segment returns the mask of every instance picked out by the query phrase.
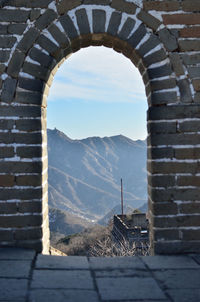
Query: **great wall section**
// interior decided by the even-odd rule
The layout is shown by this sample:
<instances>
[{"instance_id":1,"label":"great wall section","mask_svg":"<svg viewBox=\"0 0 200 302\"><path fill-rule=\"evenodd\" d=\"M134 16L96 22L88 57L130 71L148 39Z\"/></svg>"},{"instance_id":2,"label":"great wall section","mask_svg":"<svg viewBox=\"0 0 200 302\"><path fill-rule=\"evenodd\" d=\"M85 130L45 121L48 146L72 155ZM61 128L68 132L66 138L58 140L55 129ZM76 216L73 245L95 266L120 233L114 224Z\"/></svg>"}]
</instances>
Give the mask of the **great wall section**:
<instances>
[{"instance_id":1,"label":"great wall section","mask_svg":"<svg viewBox=\"0 0 200 302\"><path fill-rule=\"evenodd\" d=\"M148 157L147 161L148 177L148 195L150 226L150 240L153 254L169 254L198 253L200 249L200 47L200 0L169 1L163 0L158 1L88 0L0 0L0 181L0 247L26 247L34 249L39 252L49 253L49 242L47 178L46 112L48 91L57 69L67 57L83 47L103 45L123 54L139 69L144 82L148 104L147 122L148 132Z\"/></svg>"}]
</instances>

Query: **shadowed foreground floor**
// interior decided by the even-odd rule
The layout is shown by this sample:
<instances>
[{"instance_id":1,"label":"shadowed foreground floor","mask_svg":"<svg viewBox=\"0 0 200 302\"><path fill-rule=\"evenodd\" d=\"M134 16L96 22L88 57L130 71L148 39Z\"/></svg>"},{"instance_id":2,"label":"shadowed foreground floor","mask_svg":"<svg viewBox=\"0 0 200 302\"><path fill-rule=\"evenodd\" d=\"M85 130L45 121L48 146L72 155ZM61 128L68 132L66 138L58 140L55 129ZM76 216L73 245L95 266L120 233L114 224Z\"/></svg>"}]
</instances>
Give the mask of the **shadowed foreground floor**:
<instances>
[{"instance_id":1,"label":"shadowed foreground floor","mask_svg":"<svg viewBox=\"0 0 200 302\"><path fill-rule=\"evenodd\" d=\"M0 301L40 302L60 302L62 301L71 302L82 301L80 302L115 301L153 301L196 302L200 301L200 255L176 256L133 257L113 258L105 258L67 257L43 255L36 255L34 251L30 250L11 248L0 248Z\"/></svg>"}]
</instances>

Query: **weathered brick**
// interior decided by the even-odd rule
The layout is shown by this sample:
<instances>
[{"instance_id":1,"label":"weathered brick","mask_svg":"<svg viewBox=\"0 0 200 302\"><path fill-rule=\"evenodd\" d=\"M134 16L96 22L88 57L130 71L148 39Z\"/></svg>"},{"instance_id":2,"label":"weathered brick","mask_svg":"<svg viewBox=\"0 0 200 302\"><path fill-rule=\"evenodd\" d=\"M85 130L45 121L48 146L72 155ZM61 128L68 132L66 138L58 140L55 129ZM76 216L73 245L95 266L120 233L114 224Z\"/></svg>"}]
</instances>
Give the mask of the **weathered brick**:
<instances>
[{"instance_id":1,"label":"weathered brick","mask_svg":"<svg viewBox=\"0 0 200 302\"><path fill-rule=\"evenodd\" d=\"M163 1L165 2L157 1L145 1L144 4L144 9L148 11L150 10L165 11L175 11L179 9L179 5L180 5L178 1L173 1L174 0L170 1Z\"/></svg>"},{"instance_id":2,"label":"weathered brick","mask_svg":"<svg viewBox=\"0 0 200 302\"><path fill-rule=\"evenodd\" d=\"M117 36L116 35L118 31L119 25L120 25L122 16L121 13L117 12L113 12L110 19L107 31L107 33L113 36Z\"/></svg>"},{"instance_id":3,"label":"weathered brick","mask_svg":"<svg viewBox=\"0 0 200 302\"><path fill-rule=\"evenodd\" d=\"M171 133L176 133L177 123L174 121L170 122L161 122L153 123L149 122L147 126L148 128L148 132L153 134L154 133L164 133L162 134Z\"/></svg>"},{"instance_id":4,"label":"weathered brick","mask_svg":"<svg viewBox=\"0 0 200 302\"><path fill-rule=\"evenodd\" d=\"M185 241L182 240L178 241L160 241L154 242L154 252L157 254L179 254L184 252L185 253L196 253L200 248L200 241Z\"/></svg>"},{"instance_id":5,"label":"weathered brick","mask_svg":"<svg viewBox=\"0 0 200 302\"><path fill-rule=\"evenodd\" d=\"M10 187L14 186L15 182L15 177L12 175L0 175L0 187ZM6 157L7 157L6 153L5 156Z\"/></svg>"},{"instance_id":6,"label":"weathered brick","mask_svg":"<svg viewBox=\"0 0 200 302\"><path fill-rule=\"evenodd\" d=\"M9 230L0 230L0 241L6 241L10 242L8 241L13 241L13 231Z\"/></svg>"},{"instance_id":7,"label":"weathered brick","mask_svg":"<svg viewBox=\"0 0 200 302\"><path fill-rule=\"evenodd\" d=\"M179 40L179 44L181 52L182 51L199 51L200 49L200 43L199 39L195 39L191 40L189 39L185 39L183 40Z\"/></svg>"},{"instance_id":8,"label":"weathered brick","mask_svg":"<svg viewBox=\"0 0 200 302\"><path fill-rule=\"evenodd\" d=\"M57 15L54 10L50 9L47 9L44 14L43 14L39 17L35 23L35 25L39 30L43 30L45 28L50 24L51 24L51 23L57 16Z\"/></svg>"},{"instance_id":9,"label":"weathered brick","mask_svg":"<svg viewBox=\"0 0 200 302\"><path fill-rule=\"evenodd\" d=\"M25 56L24 53L20 52L21 51L16 50L12 56L11 60L10 61L8 66L7 73L12 77L17 78L24 61Z\"/></svg>"},{"instance_id":10,"label":"weathered brick","mask_svg":"<svg viewBox=\"0 0 200 302\"><path fill-rule=\"evenodd\" d=\"M6 34L7 34L8 26L9 25L6 25L2 24L4 25L0 24L0 33L1 35Z\"/></svg>"},{"instance_id":11,"label":"weathered brick","mask_svg":"<svg viewBox=\"0 0 200 302\"><path fill-rule=\"evenodd\" d=\"M10 36L1 36L0 39L0 48L12 48L14 45L16 41L16 37Z\"/></svg>"},{"instance_id":12,"label":"weathered brick","mask_svg":"<svg viewBox=\"0 0 200 302\"><path fill-rule=\"evenodd\" d=\"M166 54L164 50L162 49L159 50L154 52L144 57L143 56L143 61L146 67L147 67L152 64L159 62L160 62L166 59Z\"/></svg>"},{"instance_id":13,"label":"weathered brick","mask_svg":"<svg viewBox=\"0 0 200 302\"><path fill-rule=\"evenodd\" d=\"M25 53L27 53L27 52L31 47L36 40L39 35L39 31L38 30L34 28L30 28L24 35L22 39L19 43L17 47L20 50Z\"/></svg>"},{"instance_id":14,"label":"weathered brick","mask_svg":"<svg viewBox=\"0 0 200 302\"><path fill-rule=\"evenodd\" d=\"M18 209L19 213L41 213L42 211L42 203L39 201L30 201L32 202L21 201L18 205Z\"/></svg>"},{"instance_id":15,"label":"weathered brick","mask_svg":"<svg viewBox=\"0 0 200 302\"><path fill-rule=\"evenodd\" d=\"M173 162L173 161L171 162L155 162L147 163L148 171L153 174L163 174L182 173L199 173L200 171L200 167L199 163L178 162Z\"/></svg>"},{"instance_id":16,"label":"weathered brick","mask_svg":"<svg viewBox=\"0 0 200 302\"><path fill-rule=\"evenodd\" d=\"M129 14L134 14L136 10L137 6L134 3L126 2L122 0L112 0L111 7L122 12L125 12Z\"/></svg>"},{"instance_id":17,"label":"weathered brick","mask_svg":"<svg viewBox=\"0 0 200 302\"><path fill-rule=\"evenodd\" d=\"M153 187L163 187L168 188L166 187L171 187L175 186L175 176L169 175L164 175L160 176L161 175L157 176L149 176L148 179L148 184Z\"/></svg>"},{"instance_id":18,"label":"weathered brick","mask_svg":"<svg viewBox=\"0 0 200 302\"><path fill-rule=\"evenodd\" d=\"M178 128L180 132L198 132L199 130L200 122L198 121L189 121L185 120L187 121L182 121L178 123Z\"/></svg>"},{"instance_id":19,"label":"weathered brick","mask_svg":"<svg viewBox=\"0 0 200 302\"><path fill-rule=\"evenodd\" d=\"M13 227L20 227L37 226L41 226L42 222L42 216L40 215L26 215L24 216L1 216L0 219L0 227L8 227L6 228Z\"/></svg>"},{"instance_id":20,"label":"weathered brick","mask_svg":"<svg viewBox=\"0 0 200 302\"><path fill-rule=\"evenodd\" d=\"M193 86L196 91L200 91L200 79L193 79L192 82ZM200 75L199 76L200 78Z\"/></svg>"},{"instance_id":21,"label":"weathered brick","mask_svg":"<svg viewBox=\"0 0 200 302\"><path fill-rule=\"evenodd\" d=\"M182 133L178 133L176 134L155 134L157 135L152 134L149 138L148 140L151 145L192 145L197 145L199 144L200 134L194 134Z\"/></svg>"},{"instance_id":22,"label":"weathered brick","mask_svg":"<svg viewBox=\"0 0 200 302\"><path fill-rule=\"evenodd\" d=\"M17 91L15 97L14 101L17 103L21 104L38 105L42 105L43 101L43 95L37 92L27 91Z\"/></svg>"},{"instance_id":23,"label":"weathered brick","mask_svg":"<svg viewBox=\"0 0 200 302\"><path fill-rule=\"evenodd\" d=\"M148 26L154 30L158 30L157 29L160 25L161 24L160 20L159 20L150 14L144 11L140 11L140 13L136 16Z\"/></svg>"},{"instance_id":24,"label":"weathered brick","mask_svg":"<svg viewBox=\"0 0 200 302\"><path fill-rule=\"evenodd\" d=\"M194 11L199 12L200 10L200 4L199 0L185 0L183 1L182 2L182 7L183 11L192 12L196 12Z\"/></svg>"},{"instance_id":25,"label":"weathered brick","mask_svg":"<svg viewBox=\"0 0 200 302\"><path fill-rule=\"evenodd\" d=\"M188 67L188 71L191 78L199 78L200 76L200 67L198 66L190 66L192 67Z\"/></svg>"},{"instance_id":26,"label":"weathered brick","mask_svg":"<svg viewBox=\"0 0 200 302\"><path fill-rule=\"evenodd\" d=\"M18 81L12 78L8 77L7 77L3 84L2 92L1 97L1 101L7 103L11 103L13 100L14 95L16 87L17 82Z\"/></svg>"},{"instance_id":27,"label":"weathered brick","mask_svg":"<svg viewBox=\"0 0 200 302\"><path fill-rule=\"evenodd\" d=\"M177 149L177 147L174 151L174 157L178 159L199 159L200 155L200 149L198 148L183 148Z\"/></svg>"},{"instance_id":28,"label":"weathered brick","mask_svg":"<svg viewBox=\"0 0 200 302\"><path fill-rule=\"evenodd\" d=\"M168 158L172 159L174 156L174 151L172 147L165 147L161 148L151 147L152 148L148 148L147 153L148 159L155 159Z\"/></svg>"},{"instance_id":29,"label":"weathered brick","mask_svg":"<svg viewBox=\"0 0 200 302\"><path fill-rule=\"evenodd\" d=\"M164 24L178 24L195 25L200 24L200 14L198 13L193 14L193 13L191 14L171 14L163 15L163 18Z\"/></svg>"},{"instance_id":30,"label":"weathered brick","mask_svg":"<svg viewBox=\"0 0 200 302\"><path fill-rule=\"evenodd\" d=\"M30 15L30 20L33 21L37 19L38 19L41 14L41 10L39 9L32 9Z\"/></svg>"},{"instance_id":31,"label":"weathered brick","mask_svg":"<svg viewBox=\"0 0 200 302\"><path fill-rule=\"evenodd\" d=\"M129 36L135 25L135 20L133 20L133 19L129 17L128 19L127 17L127 19L123 25L123 26L120 31L118 36L119 36L120 39L126 40Z\"/></svg>"},{"instance_id":32,"label":"weathered brick","mask_svg":"<svg viewBox=\"0 0 200 302\"><path fill-rule=\"evenodd\" d=\"M182 79L184 80L180 80L178 81L178 85L180 92L180 99L182 103L188 103L192 102L192 97L189 81L186 79Z\"/></svg>"},{"instance_id":33,"label":"weathered brick","mask_svg":"<svg viewBox=\"0 0 200 302\"><path fill-rule=\"evenodd\" d=\"M16 129L20 130L21 131L25 131L30 132L35 131L42 130L42 125L40 120L36 119L21 119L16 121Z\"/></svg>"},{"instance_id":34,"label":"weathered brick","mask_svg":"<svg viewBox=\"0 0 200 302\"><path fill-rule=\"evenodd\" d=\"M1 75L5 70L6 68L6 65L2 64L0 64L0 71Z\"/></svg>"},{"instance_id":35,"label":"weathered brick","mask_svg":"<svg viewBox=\"0 0 200 302\"><path fill-rule=\"evenodd\" d=\"M21 186L41 186L42 184L42 176L40 175L24 175L20 176L16 176L16 185ZM23 203L24 204L21 204L19 208L22 213L22 208L26 207L28 206L30 211L30 207L32 207L33 206L32 202L31 204ZM38 208L38 206L40 210L42 205L37 203L36 206L36 210L34 206L34 211L36 212L39 211ZM28 212L27 210L23 210L23 212Z\"/></svg>"},{"instance_id":36,"label":"weathered brick","mask_svg":"<svg viewBox=\"0 0 200 302\"><path fill-rule=\"evenodd\" d=\"M177 93L175 92L153 92L151 96L150 96L148 100L150 105L159 105L175 103L177 102Z\"/></svg>"},{"instance_id":37,"label":"weathered brick","mask_svg":"<svg viewBox=\"0 0 200 302\"><path fill-rule=\"evenodd\" d=\"M38 79L46 81L48 80L50 74L50 70L45 67L34 64L29 62L25 62L23 66L22 71L31 75L37 78Z\"/></svg>"},{"instance_id":38,"label":"weathered brick","mask_svg":"<svg viewBox=\"0 0 200 302\"><path fill-rule=\"evenodd\" d=\"M200 176L177 176L177 185L180 186L196 186L198 187L200 183ZM200 152L200 149L199 150ZM199 204L198 205L199 207Z\"/></svg>"},{"instance_id":39,"label":"weathered brick","mask_svg":"<svg viewBox=\"0 0 200 302\"><path fill-rule=\"evenodd\" d=\"M177 204L172 202L160 202L162 203L156 202L152 202L150 206L150 209L153 215L176 215L178 212Z\"/></svg>"},{"instance_id":40,"label":"weathered brick","mask_svg":"<svg viewBox=\"0 0 200 302\"><path fill-rule=\"evenodd\" d=\"M54 58L50 55L48 55L44 53L40 50L34 47L30 50L29 55L31 59L37 61L35 62L39 62L42 66L51 68L55 66L57 63Z\"/></svg>"},{"instance_id":41,"label":"weathered brick","mask_svg":"<svg viewBox=\"0 0 200 302\"><path fill-rule=\"evenodd\" d=\"M5 158L14 157L14 148L12 147L0 147L0 158Z\"/></svg>"},{"instance_id":42,"label":"weathered brick","mask_svg":"<svg viewBox=\"0 0 200 302\"><path fill-rule=\"evenodd\" d=\"M48 26L48 31L50 32L53 37L58 43L62 48L65 48L69 46L69 41L64 33L60 31L60 29L54 24L52 24L49 28Z\"/></svg>"},{"instance_id":43,"label":"weathered brick","mask_svg":"<svg viewBox=\"0 0 200 302\"><path fill-rule=\"evenodd\" d=\"M93 21L93 32L96 33L104 33L105 31L106 14L107 13L103 10L96 9L92 11Z\"/></svg>"},{"instance_id":44,"label":"weathered brick","mask_svg":"<svg viewBox=\"0 0 200 302\"><path fill-rule=\"evenodd\" d=\"M4 63L8 61L10 55L10 51L5 50L1 50L0 53L0 63Z\"/></svg>"},{"instance_id":45,"label":"weathered brick","mask_svg":"<svg viewBox=\"0 0 200 302\"><path fill-rule=\"evenodd\" d=\"M39 144L42 142L42 138L40 133L2 133L1 136L1 142L7 144L15 143L26 144Z\"/></svg>"},{"instance_id":46,"label":"weathered brick","mask_svg":"<svg viewBox=\"0 0 200 302\"><path fill-rule=\"evenodd\" d=\"M38 239L42 238L42 228L38 227L39 228L30 229L22 230L24 229L16 230L14 232L14 240L29 240Z\"/></svg>"},{"instance_id":47,"label":"weathered brick","mask_svg":"<svg viewBox=\"0 0 200 302\"><path fill-rule=\"evenodd\" d=\"M42 148L40 147L30 147L26 146L28 147L17 147L17 156L18 156L22 158L31 158L42 157Z\"/></svg>"},{"instance_id":48,"label":"weathered brick","mask_svg":"<svg viewBox=\"0 0 200 302\"><path fill-rule=\"evenodd\" d=\"M159 241L170 240L174 241L172 240L178 240L179 238L179 230L175 228L171 228L173 229L156 230L156 231L154 235L154 240Z\"/></svg>"},{"instance_id":49,"label":"weathered brick","mask_svg":"<svg viewBox=\"0 0 200 302\"><path fill-rule=\"evenodd\" d=\"M94 0L96 1L92 0L83 0L83 4L87 4L102 5L106 5L110 4L111 0Z\"/></svg>"},{"instance_id":50,"label":"weathered brick","mask_svg":"<svg viewBox=\"0 0 200 302\"><path fill-rule=\"evenodd\" d=\"M9 116L14 117L12 116L23 117L40 117L41 115L41 107L39 106L1 106L0 115L0 116L4 116L9 117Z\"/></svg>"},{"instance_id":51,"label":"weathered brick","mask_svg":"<svg viewBox=\"0 0 200 302\"><path fill-rule=\"evenodd\" d=\"M16 202L1 202L0 211L0 215L5 214L16 214L18 209L17 204Z\"/></svg>"},{"instance_id":52,"label":"weathered brick","mask_svg":"<svg viewBox=\"0 0 200 302\"><path fill-rule=\"evenodd\" d=\"M44 88L45 84L44 82L38 79L31 79L20 77L19 78L19 84L18 84L20 88L22 88L26 90L35 91L42 93Z\"/></svg>"},{"instance_id":53,"label":"weathered brick","mask_svg":"<svg viewBox=\"0 0 200 302\"><path fill-rule=\"evenodd\" d=\"M42 162L7 162L5 161L0 163L1 169L1 173L42 173ZM16 199L16 197L13 198Z\"/></svg>"},{"instance_id":54,"label":"weathered brick","mask_svg":"<svg viewBox=\"0 0 200 302\"><path fill-rule=\"evenodd\" d=\"M26 10L20 9L21 10L14 9L16 10L2 9L0 11L0 22L26 22L30 14L30 12Z\"/></svg>"},{"instance_id":55,"label":"weathered brick","mask_svg":"<svg viewBox=\"0 0 200 302\"><path fill-rule=\"evenodd\" d=\"M90 28L87 14L85 9L79 9L81 10L77 10L75 14L76 14L77 22L79 28L80 34L89 34L90 32Z\"/></svg>"},{"instance_id":56,"label":"weathered brick","mask_svg":"<svg viewBox=\"0 0 200 302\"><path fill-rule=\"evenodd\" d=\"M33 0L35 1L31 0L7 0L7 5L9 5L17 7L35 8L47 8L48 6L52 1L53 0Z\"/></svg>"},{"instance_id":57,"label":"weathered brick","mask_svg":"<svg viewBox=\"0 0 200 302\"><path fill-rule=\"evenodd\" d=\"M81 0L61 0L57 5L57 9L59 14L63 14L72 9L77 7L77 6L81 5L82 0L81 2Z\"/></svg>"},{"instance_id":58,"label":"weathered brick","mask_svg":"<svg viewBox=\"0 0 200 302\"><path fill-rule=\"evenodd\" d=\"M59 47L50 40L50 39L43 35L40 35L36 42L45 50L50 54L53 55L54 53L55 52L59 50Z\"/></svg>"},{"instance_id":59,"label":"weathered brick","mask_svg":"<svg viewBox=\"0 0 200 302\"><path fill-rule=\"evenodd\" d=\"M180 30L180 37L191 38L200 37L200 26L195 26L197 27L184 28Z\"/></svg>"},{"instance_id":60,"label":"weathered brick","mask_svg":"<svg viewBox=\"0 0 200 302\"><path fill-rule=\"evenodd\" d=\"M15 123L15 121L11 119L11 120L8 119L4 120L6 119L0 119L0 129L5 130L9 130L13 129L13 127Z\"/></svg>"},{"instance_id":61,"label":"weathered brick","mask_svg":"<svg viewBox=\"0 0 200 302\"><path fill-rule=\"evenodd\" d=\"M140 55L142 57L151 50L160 44L160 42L157 36L153 34L151 34L146 42L141 45L139 49L137 49L137 51Z\"/></svg>"},{"instance_id":62,"label":"weathered brick","mask_svg":"<svg viewBox=\"0 0 200 302\"><path fill-rule=\"evenodd\" d=\"M26 188L21 189L9 188L10 189L5 188L1 190L1 200L10 200L15 199L24 200L28 200L30 197L30 195L32 199L41 199L42 197L42 190L41 188L37 189L39 188L29 189L31 188L24 189Z\"/></svg>"},{"instance_id":63,"label":"weathered brick","mask_svg":"<svg viewBox=\"0 0 200 302\"><path fill-rule=\"evenodd\" d=\"M162 41L165 46L167 50L172 51L176 50L178 48L178 44L176 39L174 35L173 36L167 28L164 28L160 30L158 34L159 34L159 37L161 41Z\"/></svg>"},{"instance_id":64,"label":"weathered brick","mask_svg":"<svg viewBox=\"0 0 200 302\"><path fill-rule=\"evenodd\" d=\"M23 23L21 24L9 24L8 27L8 33L12 34L16 34L21 35L23 33L27 26L27 24L23 24Z\"/></svg>"},{"instance_id":65,"label":"weathered brick","mask_svg":"<svg viewBox=\"0 0 200 302\"><path fill-rule=\"evenodd\" d=\"M187 241L194 240L199 240L200 236L200 230L184 230L184 229L181 231L182 235L182 239L185 240L189 240Z\"/></svg>"},{"instance_id":66,"label":"weathered brick","mask_svg":"<svg viewBox=\"0 0 200 302\"><path fill-rule=\"evenodd\" d=\"M199 226L200 222L200 215L184 215L182 216L161 218L159 217L154 217L154 226L157 227L165 228L166 227L183 227L187 226L190 227L195 226Z\"/></svg>"},{"instance_id":67,"label":"weathered brick","mask_svg":"<svg viewBox=\"0 0 200 302\"><path fill-rule=\"evenodd\" d=\"M194 201L198 200L199 192L200 194L200 189L198 188L184 188L180 187L178 188L176 187L172 188L168 188L166 191L165 189L149 187L148 189L150 194L151 194L151 199L155 201L161 202L174 201L172 200L190 201Z\"/></svg>"},{"instance_id":68,"label":"weathered brick","mask_svg":"<svg viewBox=\"0 0 200 302\"><path fill-rule=\"evenodd\" d=\"M187 214L196 214L198 213L199 215L200 211L200 203L198 202L193 202L189 203L183 203L179 205L179 207L180 213Z\"/></svg>"},{"instance_id":69,"label":"weathered brick","mask_svg":"<svg viewBox=\"0 0 200 302\"><path fill-rule=\"evenodd\" d=\"M198 92L194 94L194 102L196 103L200 103L200 92Z\"/></svg>"},{"instance_id":70,"label":"weathered brick","mask_svg":"<svg viewBox=\"0 0 200 302\"><path fill-rule=\"evenodd\" d=\"M183 65L181 61L180 56L178 53L171 53L170 56L170 61L172 65L172 67L177 76L184 75L184 70Z\"/></svg>"},{"instance_id":71,"label":"weathered brick","mask_svg":"<svg viewBox=\"0 0 200 302\"><path fill-rule=\"evenodd\" d=\"M168 64L166 64L160 67L150 68L148 70L148 75L150 79L154 79L162 77L171 75L172 71L171 66Z\"/></svg>"},{"instance_id":72,"label":"weathered brick","mask_svg":"<svg viewBox=\"0 0 200 302\"><path fill-rule=\"evenodd\" d=\"M70 38L68 39L75 39L78 35L77 31L73 23L73 22L70 17L66 14L64 16L60 17L60 19L59 20L68 37Z\"/></svg>"},{"instance_id":73,"label":"weathered brick","mask_svg":"<svg viewBox=\"0 0 200 302\"><path fill-rule=\"evenodd\" d=\"M148 113L148 120L152 120L173 119L194 118L199 118L200 116L200 109L199 105L190 105L192 106L183 105L179 106L178 104L177 106L173 105L175 106L165 107L153 107L149 108Z\"/></svg>"},{"instance_id":74,"label":"weathered brick","mask_svg":"<svg viewBox=\"0 0 200 302\"><path fill-rule=\"evenodd\" d=\"M166 89L173 88L177 87L176 86L176 80L171 78L170 79L162 80L159 81L159 80L152 81L150 82L151 90L154 91Z\"/></svg>"},{"instance_id":75,"label":"weathered brick","mask_svg":"<svg viewBox=\"0 0 200 302\"><path fill-rule=\"evenodd\" d=\"M131 36L127 41L133 48L135 48L146 34L147 34L147 32L144 25L142 23L138 28Z\"/></svg>"}]
</instances>

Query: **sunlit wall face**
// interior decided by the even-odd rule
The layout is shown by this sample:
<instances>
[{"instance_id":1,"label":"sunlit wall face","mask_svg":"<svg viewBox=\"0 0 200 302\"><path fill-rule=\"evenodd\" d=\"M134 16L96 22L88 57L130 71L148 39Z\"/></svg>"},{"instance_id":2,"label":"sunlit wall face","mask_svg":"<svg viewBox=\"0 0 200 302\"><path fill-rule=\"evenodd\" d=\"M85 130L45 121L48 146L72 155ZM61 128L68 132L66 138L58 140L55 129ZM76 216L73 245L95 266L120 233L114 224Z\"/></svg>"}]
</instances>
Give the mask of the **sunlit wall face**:
<instances>
[{"instance_id":1,"label":"sunlit wall face","mask_svg":"<svg viewBox=\"0 0 200 302\"><path fill-rule=\"evenodd\" d=\"M122 134L132 139L145 139L147 135L146 128L146 116L147 104L144 86L142 78L137 69L127 58L111 49L103 47L91 47L81 50L71 56L61 66L57 72L50 90L48 101L48 128L57 128L73 139L79 139L92 136L98 136L102 137Z\"/></svg>"}]
</instances>

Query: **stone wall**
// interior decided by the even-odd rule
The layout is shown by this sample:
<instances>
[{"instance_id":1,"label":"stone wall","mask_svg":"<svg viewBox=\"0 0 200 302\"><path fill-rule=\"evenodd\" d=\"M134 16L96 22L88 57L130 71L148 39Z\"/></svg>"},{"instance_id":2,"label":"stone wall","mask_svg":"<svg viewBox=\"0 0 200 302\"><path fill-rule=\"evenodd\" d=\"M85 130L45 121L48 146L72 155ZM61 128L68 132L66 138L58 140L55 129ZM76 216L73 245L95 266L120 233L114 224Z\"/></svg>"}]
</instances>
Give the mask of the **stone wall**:
<instances>
[{"instance_id":1,"label":"stone wall","mask_svg":"<svg viewBox=\"0 0 200 302\"><path fill-rule=\"evenodd\" d=\"M57 69L67 57L81 48L96 45L104 45L124 54L139 70L144 82L149 107L147 116L148 136L148 177L149 211L152 253L162 254L199 252L200 240L200 106L200 0L169 1L105 0L0 0L0 168L0 245L29 247L47 253L49 248L47 177L46 109L48 91Z\"/></svg>"}]
</instances>

